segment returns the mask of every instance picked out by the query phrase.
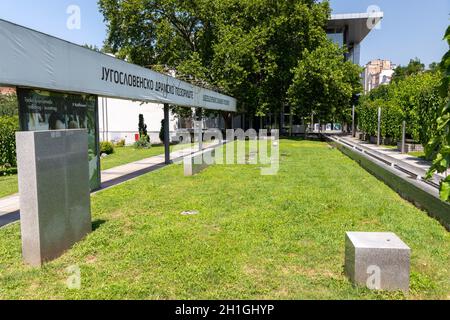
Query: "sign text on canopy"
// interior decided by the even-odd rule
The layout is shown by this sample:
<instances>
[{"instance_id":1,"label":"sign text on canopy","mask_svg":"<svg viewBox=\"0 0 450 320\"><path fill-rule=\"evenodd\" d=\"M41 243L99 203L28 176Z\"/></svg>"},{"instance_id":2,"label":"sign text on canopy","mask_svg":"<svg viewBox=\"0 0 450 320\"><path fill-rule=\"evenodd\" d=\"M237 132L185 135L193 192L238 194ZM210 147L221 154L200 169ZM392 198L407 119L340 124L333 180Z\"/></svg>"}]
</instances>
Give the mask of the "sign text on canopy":
<instances>
[{"instance_id":1,"label":"sign text on canopy","mask_svg":"<svg viewBox=\"0 0 450 320\"><path fill-rule=\"evenodd\" d=\"M236 99L211 90L199 87L177 79L115 58L15 24L0 19L0 42L2 46L0 53L0 84L38 88L68 92L94 94L102 96L150 102L165 103L189 107L199 107L209 109L236 112Z\"/></svg>"}]
</instances>

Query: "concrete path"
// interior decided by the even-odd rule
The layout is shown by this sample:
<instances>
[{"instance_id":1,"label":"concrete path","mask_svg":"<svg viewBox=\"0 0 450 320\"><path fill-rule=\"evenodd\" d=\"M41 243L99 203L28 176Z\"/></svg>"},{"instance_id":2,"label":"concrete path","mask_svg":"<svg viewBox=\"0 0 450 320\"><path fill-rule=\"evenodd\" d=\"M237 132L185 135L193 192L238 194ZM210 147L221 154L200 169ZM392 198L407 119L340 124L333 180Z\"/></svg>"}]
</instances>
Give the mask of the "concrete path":
<instances>
[{"instance_id":1,"label":"concrete path","mask_svg":"<svg viewBox=\"0 0 450 320\"><path fill-rule=\"evenodd\" d=\"M164 154L130 163L110 169L101 172L101 189L96 192L109 188L138 177L144 174L157 170L166 166ZM0 228L6 225L19 220L20 218L19 194L15 194L4 198L0 198ZM171 158L172 162L180 162L185 157L199 151L199 146L194 147L188 147L171 153ZM218 146L218 144L203 144L203 150L210 148L214 148Z\"/></svg>"},{"instance_id":2,"label":"concrete path","mask_svg":"<svg viewBox=\"0 0 450 320\"><path fill-rule=\"evenodd\" d=\"M386 155L391 157L395 159L406 163L412 166L423 170L428 171L431 165L431 162L412 156L408 154L402 154L397 148L393 149L382 146L378 146L374 144L371 144L353 137L349 136L345 136L340 138L358 144L362 146ZM445 178L446 174L437 174L443 178ZM446 173L449 174L450 172Z\"/></svg>"}]
</instances>

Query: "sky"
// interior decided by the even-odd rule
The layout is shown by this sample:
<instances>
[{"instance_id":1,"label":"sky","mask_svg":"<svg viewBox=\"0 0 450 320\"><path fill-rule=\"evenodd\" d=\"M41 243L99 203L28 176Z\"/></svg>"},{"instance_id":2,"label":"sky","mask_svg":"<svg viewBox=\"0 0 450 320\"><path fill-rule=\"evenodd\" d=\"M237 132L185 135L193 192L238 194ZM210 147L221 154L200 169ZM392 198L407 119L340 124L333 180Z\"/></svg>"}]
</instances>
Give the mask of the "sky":
<instances>
[{"instance_id":1,"label":"sky","mask_svg":"<svg viewBox=\"0 0 450 320\"><path fill-rule=\"evenodd\" d=\"M449 24L450 12L450 0L329 0L334 13L347 13L366 12L370 6L375 6L385 13L379 29L373 30L363 42L361 48L361 64L365 64L371 60L379 58L391 60L395 64L406 65L411 58L417 57L427 65L435 61L439 61L448 49L447 44L442 40L445 30ZM106 27L96 1L90 0L0 0L0 18L55 36L74 43L95 45L101 47L106 36ZM67 27L67 22L73 12L68 14L67 9L72 5L77 5L80 9L80 28Z\"/></svg>"}]
</instances>

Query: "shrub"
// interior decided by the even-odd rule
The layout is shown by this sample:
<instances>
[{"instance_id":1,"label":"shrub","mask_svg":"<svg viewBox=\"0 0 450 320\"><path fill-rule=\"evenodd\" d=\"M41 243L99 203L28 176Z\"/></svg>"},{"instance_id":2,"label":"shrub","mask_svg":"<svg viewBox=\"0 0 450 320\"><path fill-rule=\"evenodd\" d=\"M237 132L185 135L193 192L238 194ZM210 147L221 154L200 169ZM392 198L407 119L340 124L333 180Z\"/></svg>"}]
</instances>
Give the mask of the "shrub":
<instances>
[{"instance_id":1,"label":"shrub","mask_svg":"<svg viewBox=\"0 0 450 320\"><path fill-rule=\"evenodd\" d=\"M382 106L380 105L382 109L381 116L381 136L384 138L391 138L394 143L401 140L402 130L402 123L404 118L403 113L400 109L395 103L384 101Z\"/></svg>"},{"instance_id":2,"label":"shrub","mask_svg":"<svg viewBox=\"0 0 450 320\"><path fill-rule=\"evenodd\" d=\"M357 109L358 120L360 129L366 133L372 135L376 135L377 129L377 112L378 107L382 107L381 135L386 138L391 138L395 141L401 140L401 129L403 120L406 120L406 134L410 137L424 145L436 135L437 128L437 124L436 120L445 100L439 96L439 88L441 76L441 72L427 72L408 77L386 86L382 86L372 91L361 99L360 104Z\"/></svg>"},{"instance_id":3,"label":"shrub","mask_svg":"<svg viewBox=\"0 0 450 320\"><path fill-rule=\"evenodd\" d=\"M357 110L359 122L359 126L360 130L361 130L367 134L372 136L376 135L377 131L377 107L373 101L367 100L362 101L360 105L358 106Z\"/></svg>"},{"instance_id":4,"label":"shrub","mask_svg":"<svg viewBox=\"0 0 450 320\"><path fill-rule=\"evenodd\" d=\"M149 138L147 130L147 126L145 123L144 117L141 113L139 116L139 123L138 125L139 129L139 133L140 139L147 139L147 142L150 142L150 138Z\"/></svg>"},{"instance_id":5,"label":"shrub","mask_svg":"<svg viewBox=\"0 0 450 320\"><path fill-rule=\"evenodd\" d=\"M151 148L151 144L150 139L148 136L141 136L141 138L137 141L135 142L134 147L138 149L147 149Z\"/></svg>"},{"instance_id":6,"label":"shrub","mask_svg":"<svg viewBox=\"0 0 450 320\"><path fill-rule=\"evenodd\" d=\"M6 176L13 175L17 174L17 168L10 167L10 165L8 164L4 166L0 166L0 177L2 176Z\"/></svg>"},{"instance_id":7,"label":"shrub","mask_svg":"<svg viewBox=\"0 0 450 320\"><path fill-rule=\"evenodd\" d=\"M4 116L0 118L0 166L4 166L7 165L13 167L17 166L16 155L16 146L15 133L18 129L18 116Z\"/></svg>"},{"instance_id":8,"label":"shrub","mask_svg":"<svg viewBox=\"0 0 450 320\"><path fill-rule=\"evenodd\" d=\"M111 142L105 141L100 143L100 152L101 154L105 154L109 155L114 153L114 146Z\"/></svg>"},{"instance_id":9,"label":"shrub","mask_svg":"<svg viewBox=\"0 0 450 320\"><path fill-rule=\"evenodd\" d=\"M159 138L162 144L163 143L164 145L165 131L165 120L164 118L161 122L161 128L159 134Z\"/></svg>"},{"instance_id":10,"label":"shrub","mask_svg":"<svg viewBox=\"0 0 450 320\"><path fill-rule=\"evenodd\" d=\"M115 143L115 147L125 147L126 142L125 139L122 139L120 140Z\"/></svg>"},{"instance_id":11,"label":"shrub","mask_svg":"<svg viewBox=\"0 0 450 320\"><path fill-rule=\"evenodd\" d=\"M11 94L3 95L0 94L0 117L7 116L11 117L13 116L17 116L18 114L18 106L17 97L15 94Z\"/></svg>"}]
</instances>

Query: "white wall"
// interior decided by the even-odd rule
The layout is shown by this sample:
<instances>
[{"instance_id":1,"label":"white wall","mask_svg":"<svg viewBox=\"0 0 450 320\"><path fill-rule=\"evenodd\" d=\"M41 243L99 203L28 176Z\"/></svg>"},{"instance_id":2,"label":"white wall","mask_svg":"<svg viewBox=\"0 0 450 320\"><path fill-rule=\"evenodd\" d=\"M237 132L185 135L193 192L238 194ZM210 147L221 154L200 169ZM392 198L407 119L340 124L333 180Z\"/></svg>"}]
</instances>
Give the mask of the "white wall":
<instances>
[{"instance_id":1,"label":"white wall","mask_svg":"<svg viewBox=\"0 0 450 320\"><path fill-rule=\"evenodd\" d=\"M161 142L159 138L159 134L161 126L161 122L164 117L163 104L144 103L136 102L125 100L106 98L99 98L99 119L100 141L115 141L125 139L127 145L135 143L135 136L138 132L139 114L143 114L145 123L147 124L147 130L152 143L156 144ZM177 119L170 113L170 130L172 134L177 128Z\"/></svg>"}]
</instances>

